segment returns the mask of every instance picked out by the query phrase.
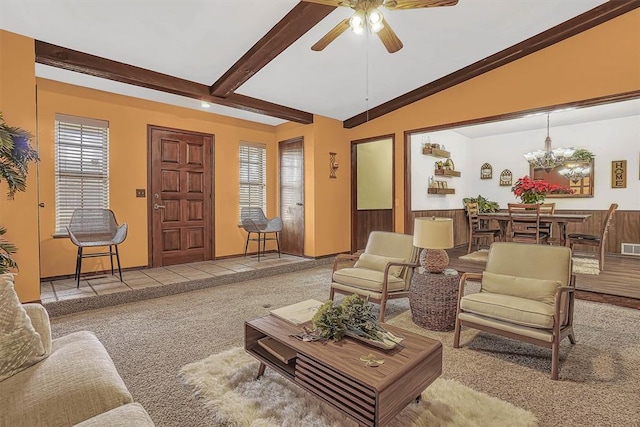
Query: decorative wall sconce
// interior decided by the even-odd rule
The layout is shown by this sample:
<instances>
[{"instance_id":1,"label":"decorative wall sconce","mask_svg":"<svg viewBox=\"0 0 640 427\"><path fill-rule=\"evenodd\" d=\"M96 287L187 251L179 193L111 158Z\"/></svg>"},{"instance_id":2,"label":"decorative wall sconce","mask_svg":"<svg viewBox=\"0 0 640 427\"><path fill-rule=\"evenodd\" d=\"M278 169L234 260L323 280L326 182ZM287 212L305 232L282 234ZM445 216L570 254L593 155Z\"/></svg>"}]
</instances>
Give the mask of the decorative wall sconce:
<instances>
[{"instance_id":1,"label":"decorative wall sconce","mask_svg":"<svg viewBox=\"0 0 640 427\"><path fill-rule=\"evenodd\" d=\"M480 178L483 179L491 179L492 177L492 166L488 163L484 163L481 167L481 174Z\"/></svg>"},{"instance_id":2,"label":"decorative wall sconce","mask_svg":"<svg viewBox=\"0 0 640 427\"><path fill-rule=\"evenodd\" d=\"M510 170L506 169L501 172L500 177L499 185L502 186L511 186L512 184L512 173Z\"/></svg>"},{"instance_id":3,"label":"decorative wall sconce","mask_svg":"<svg viewBox=\"0 0 640 427\"><path fill-rule=\"evenodd\" d=\"M339 164L337 160L337 153L333 152L329 152L330 158L330 171L329 178L337 178L336 172L339 166Z\"/></svg>"}]
</instances>

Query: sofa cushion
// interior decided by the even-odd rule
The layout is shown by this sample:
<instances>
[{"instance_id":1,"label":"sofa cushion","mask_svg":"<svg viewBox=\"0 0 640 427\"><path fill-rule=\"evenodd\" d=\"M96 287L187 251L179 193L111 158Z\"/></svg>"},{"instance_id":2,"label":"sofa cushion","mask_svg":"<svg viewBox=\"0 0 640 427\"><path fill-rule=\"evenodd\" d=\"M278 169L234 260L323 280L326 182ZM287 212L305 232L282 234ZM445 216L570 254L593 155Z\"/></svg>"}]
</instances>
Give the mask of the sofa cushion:
<instances>
[{"instance_id":1,"label":"sofa cushion","mask_svg":"<svg viewBox=\"0 0 640 427\"><path fill-rule=\"evenodd\" d=\"M555 280L545 280L521 277L499 274L488 272L483 272L481 292L488 292L518 297L537 301L549 304L553 304L555 300L555 294L558 287L562 286L562 282Z\"/></svg>"},{"instance_id":2,"label":"sofa cushion","mask_svg":"<svg viewBox=\"0 0 640 427\"><path fill-rule=\"evenodd\" d=\"M150 417L143 407L138 403L131 403L110 410L110 411L100 414L76 425L75 427L136 427L155 426Z\"/></svg>"},{"instance_id":3,"label":"sofa cushion","mask_svg":"<svg viewBox=\"0 0 640 427\"><path fill-rule=\"evenodd\" d=\"M486 292L481 292L465 296L461 299L460 306L465 312L469 312L491 318L534 328L549 329L553 327L554 309L552 305L530 299L521 298L512 296Z\"/></svg>"},{"instance_id":4,"label":"sofa cushion","mask_svg":"<svg viewBox=\"0 0 640 427\"><path fill-rule=\"evenodd\" d=\"M0 382L6 379L46 357L41 338L34 328L29 317L20 302L14 289L13 274L0 274Z\"/></svg>"},{"instance_id":5,"label":"sofa cushion","mask_svg":"<svg viewBox=\"0 0 640 427\"><path fill-rule=\"evenodd\" d=\"M353 286L357 288L377 291L381 290L384 277L384 273L379 271L360 268L344 268L334 272L333 276L333 280L345 285ZM403 290L405 286L405 281L394 276L388 274L387 291L394 291Z\"/></svg>"},{"instance_id":6,"label":"sofa cushion","mask_svg":"<svg viewBox=\"0 0 640 427\"><path fill-rule=\"evenodd\" d=\"M0 426L25 427L44 425L49 427L70 426L119 406L132 402L132 398L104 347L92 332L80 331L53 340L50 356L0 383Z\"/></svg>"},{"instance_id":7,"label":"sofa cushion","mask_svg":"<svg viewBox=\"0 0 640 427\"><path fill-rule=\"evenodd\" d=\"M384 271L388 263L406 263L406 260L399 258L395 258L382 256L373 254L363 253L353 267L385 272ZM389 268L388 274L399 277L402 272L403 267L399 266L394 266Z\"/></svg>"}]
</instances>

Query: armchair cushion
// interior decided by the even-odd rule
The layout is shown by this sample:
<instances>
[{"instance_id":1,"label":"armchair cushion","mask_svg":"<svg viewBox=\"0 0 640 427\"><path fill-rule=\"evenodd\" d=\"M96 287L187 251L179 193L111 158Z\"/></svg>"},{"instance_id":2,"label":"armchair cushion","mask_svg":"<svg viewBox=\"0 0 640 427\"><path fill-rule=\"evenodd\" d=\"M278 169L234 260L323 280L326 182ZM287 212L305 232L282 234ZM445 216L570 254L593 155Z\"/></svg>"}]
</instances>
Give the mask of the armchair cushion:
<instances>
[{"instance_id":1,"label":"armchair cushion","mask_svg":"<svg viewBox=\"0 0 640 427\"><path fill-rule=\"evenodd\" d=\"M46 357L45 350L40 335L34 328L29 317L22 306L14 289L13 274L1 274L0 279L0 350L0 382L1 382Z\"/></svg>"},{"instance_id":2,"label":"armchair cushion","mask_svg":"<svg viewBox=\"0 0 640 427\"><path fill-rule=\"evenodd\" d=\"M338 270L333 273L333 281L343 285L347 285L362 289L370 290L380 292L382 288L382 284L384 279L384 273L380 271L354 267L352 268L345 268ZM402 291L405 287L405 281L397 277L388 274L387 291Z\"/></svg>"},{"instance_id":3,"label":"armchair cushion","mask_svg":"<svg viewBox=\"0 0 640 427\"><path fill-rule=\"evenodd\" d=\"M555 280L546 280L512 276L488 272L484 272L482 278L482 285L481 292L488 292L533 300L548 304L554 304L556 291L558 287L562 286L562 282Z\"/></svg>"},{"instance_id":4,"label":"armchair cushion","mask_svg":"<svg viewBox=\"0 0 640 427\"><path fill-rule=\"evenodd\" d=\"M364 253L360 255L360 256L354 267L384 272L385 268L388 263L406 263L406 260L401 258L395 258L372 254ZM398 278L401 275L403 267L401 266L393 266L389 268L389 274Z\"/></svg>"},{"instance_id":5,"label":"armchair cushion","mask_svg":"<svg viewBox=\"0 0 640 427\"><path fill-rule=\"evenodd\" d=\"M506 295L483 292L464 296L460 301L461 307L464 311L499 320L524 326L543 329L551 329L554 324L554 306L549 304L529 299Z\"/></svg>"}]
</instances>

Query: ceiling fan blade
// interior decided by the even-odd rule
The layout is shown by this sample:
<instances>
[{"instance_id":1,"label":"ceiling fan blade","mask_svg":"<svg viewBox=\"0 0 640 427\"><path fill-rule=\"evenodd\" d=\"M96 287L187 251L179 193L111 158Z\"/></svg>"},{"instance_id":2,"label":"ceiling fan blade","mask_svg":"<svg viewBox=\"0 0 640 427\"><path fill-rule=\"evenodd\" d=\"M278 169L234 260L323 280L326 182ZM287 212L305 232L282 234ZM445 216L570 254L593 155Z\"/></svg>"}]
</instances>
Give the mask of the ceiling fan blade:
<instances>
[{"instance_id":1,"label":"ceiling fan blade","mask_svg":"<svg viewBox=\"0 0 640 427\"><path fill-rule=\"evenodd\" d=\"M396 10L411 9L431 7L449 6L453 6L457 4L459 0L388 0L384 3L384 7L391 10Z\"/></svg>"},{"instance_id":2,"label":"ceiling fan blade","mask_svg":"<svg viewBox=\"0 0 640 427\"><path fill-rule=\"evenodd\" d=\"M321 51L339 36L349 28L349 19L345 19L338 24L310 48L315 51Z\"/></svg>"},{"instance_id":3,"label":"ceiling fan blade","mask_svg":"<svg viewBox=\"0 0 640 427\"><path fill-rule=\"evenodd\" d=\"M341 6L341 3L343 3L343 0L301 0L302 2L313 3L321 4L330 6L334 6L336 7Z\"/></svg>"},{"instance_id":4,"label":"ceiling fan blade","mask_svg":"<svg viewBox=\"0 0 640 427\"><path fill-rule=\"evenodd\" d=\"M398 51L398 50L402 49L403 45L401 41L397 36L390 26L387 21L383 17L383 25L385 26L376 33L382 42L389 53L393 53Z\"/></svg>"}]
</instances>

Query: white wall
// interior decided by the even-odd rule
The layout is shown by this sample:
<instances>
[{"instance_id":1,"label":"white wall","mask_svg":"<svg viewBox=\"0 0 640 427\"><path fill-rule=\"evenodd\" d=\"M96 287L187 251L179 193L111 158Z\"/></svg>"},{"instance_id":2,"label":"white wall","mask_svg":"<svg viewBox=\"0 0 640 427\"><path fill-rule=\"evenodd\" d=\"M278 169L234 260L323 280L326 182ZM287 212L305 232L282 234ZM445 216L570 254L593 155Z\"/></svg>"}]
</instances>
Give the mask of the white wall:
<instances>
[{"instance_id":1,"label":"white wall","mask_svg":"<svg viewBox=\"0 0 640 427\"><path fill-rule=\"evenodd\" d=\"M410 147L411 153L411 211L424 210L457 209L463 208L462 199L468 191L468 184L473 181L469 179L469 164L471 156L472 139L462 136L454 131L443 131L412 135ZM437 143L445 146L446 151L449 151L456 170L461 172L461 177L434 176L435 162L445 159L428 155L422 155L423 136L428 136L431 143ZM427 193L429 178L433 176L437 180L447 181L448 188L455 188L455 194L441 195Z\"/></svg>"},{"instance_id":2,"label":"white wall","mask_svg":"<svg viewBox=\"0 0 640 427\"><path fill-rule=\"evenodd\" d=\"M452 131L429 133L432 141L445 144L456 164L456 169L462 172L461 178L450 178L450 187L456 187L456 195L425 195L428 178L433 172L433 157L423 156L420 151L423 134L411 135L411 163L412 210L451 209L462 208L462 198L481 195L499 203L505 209L507 203L517 201L509 187L499 185L499 175L505 169L512 170L514 183L519 177L529 174L529 165L523 157L525 152L544 148L546 129L535 130L476 138L467 138ZM551 126L550 133L553 148L565 147L583 148L595 153L594 176L594 198L553 198L557 209L607 210L611 203L616 202L621 210L640 210L640 181L639 177L640 147L640 116L626 117L558 127ZM627 160L627 189L611 188L611 162L615 160ZM487 162L493 166L493 177L489 180L480 180L480 166Z\"/></svg>"}]
</instances>

